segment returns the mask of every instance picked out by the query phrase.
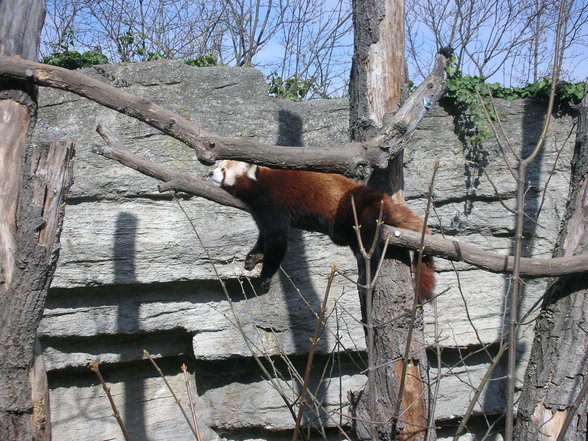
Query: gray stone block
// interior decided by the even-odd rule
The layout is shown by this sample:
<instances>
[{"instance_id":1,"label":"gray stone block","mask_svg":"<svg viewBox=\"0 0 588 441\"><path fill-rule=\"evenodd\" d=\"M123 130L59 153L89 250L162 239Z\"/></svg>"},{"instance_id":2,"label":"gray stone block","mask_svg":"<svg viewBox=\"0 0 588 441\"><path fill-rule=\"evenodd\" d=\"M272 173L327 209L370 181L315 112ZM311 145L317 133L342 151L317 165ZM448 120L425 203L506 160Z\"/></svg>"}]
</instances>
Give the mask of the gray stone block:
<instances>
[{"instance_id":1,"label":"gray stone block","mask_svg":"<svg viewBox=\"0 0 588 441\"><path fill-rule=\"evenodd\" d=\"M99 361L110 375L107 379L139 439L190 439L190 434L164 388L141 356L145 347L165 364L175 364L165 374L179 389L184 386L178 371L180 360L197 365L198 401L205 425L227 439L288 439L293 421L283 402L261 375L235 323L237 318L258 354L276 361L287 354L302 369L331 264L354 281L357 267L351 253L317 234L293 232L284 266L267 295L255 294L258 270L243 271L243 257L256 240L256 228L249 215L199 199L180 197L180 202L203 241L201 245L187 217L170 195L158 194L156 181L91 153L91 145L103 143L94 130L99 120L107 122L133 152L204 179L210 169L199 164L190 148L137 121L68 93L41 89L37 140L75 140L77 147L74 185L67 203L61 254L40 331L50 374L53 440L121 438L106 399L87 371L88 362ZM98 66L85 72L178 112L207 131L286 145L319 146L347 141L348 111L346 100L320 100L297 104L268 98L262 75L252 68L192 68L178 62L160 61L151 63ZM406 196L411 207L422 214L435 160L442 162L433 190L436 211L428 219L432 230L504 255L510 252L515 218L505 207L514 208L514 180L493 140L474 147L459 133L461 116L449 107L435 107L423 121L405 151ZM477 355L486 344L494 354L508 314L504 299L509 286L509 277L484 272L466 265L438 260L438 317L426 306L426 344L443 346L441 387L436 418L451 425L462 415L489 362ZM526 203L535 222L526 223L527 254L549 258L556 240L568 190L571 146L562 146L572 125L571 116L556 116L545 148L528 176L532 185ZM330 294L327 329L317 350L323 367L329 358L347 357L342 374L334 366L323 391L331 410L341 403L345 411L347 390L360 387L364 379L359 355L365 347L354 283L339 275ZM517 153L527 152L538 133L543 105L529 100L498 104L501 123ZM531 314L521 332L519 376L523 373L532 337L533 304L544 292L545 280L527 283L522 310ZM503 406L499 381L475 411L498 414ZM228 285L230 303L220 289L215 269ZM286 368L276 380L289 388L293 384ZM483 433L481 418L474 425L474 433ZM328 431L328 439L340 439L332 426ZM508 158L513 159L507 144L503 145Z\"/></svg>"}]
</instances>

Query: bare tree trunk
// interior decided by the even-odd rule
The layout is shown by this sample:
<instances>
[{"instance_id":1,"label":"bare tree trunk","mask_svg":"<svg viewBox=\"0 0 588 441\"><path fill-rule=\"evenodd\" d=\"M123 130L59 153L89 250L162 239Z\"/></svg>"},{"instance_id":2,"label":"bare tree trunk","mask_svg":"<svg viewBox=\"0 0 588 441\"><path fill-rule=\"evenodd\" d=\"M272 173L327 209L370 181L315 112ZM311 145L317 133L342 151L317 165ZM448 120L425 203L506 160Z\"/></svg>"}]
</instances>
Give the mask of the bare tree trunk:
<instances>
[{"instance_id":1,"label":"bare tree trunk","mask_svg":"<svg viewBox=\"0 0 588 441\"><path fill-rule=\"evenodd\" d=\"M372 138L377 135L385 120L386 115L394 112L399 109L403 101L407 79L404 49L404 0L369 0L361 1L353 0L354 44L354 53L351 72L350 93L351 133L354 140L361 141Z\"/></svg>"},{"instance_id":2,"label":"bare tree trunk","mask_svg":"<svg viewBox=\"0 0 588 441\"><path fill-rule=\"evenodd\" d=\"M17 188L18 195L12 194L3 200L18 200L18 208L9 217L7 212L2 212L0 242L3 246L10 242L14 245L9 249L4 248L1 262L4 273L0 303L0 388L0 439L12 440L50 440L50 419L46 375L36 334L43 310L47 293L56 264L59 250L58 241L63 215L63 199L71 182L73 149L72 143L51 143L27 146L22 172L22 180L18 177L17 181L23 184ZM22 158L18 157L5 165L15 168Z\"/></svg>"},{"instance_id":3,"label":"bare tree trunk","mask_svg":"<svg viewBox=\"0 0 588 441\"><path fill-rule=\"evenodd\" d=\"M70 144L55 143L50 145L28 146L36 115L36 90L32 83L5 79L0 84L0 216L0 355L0 440L49 440L51 436L47 380L40 348L35 336L41 317L49 284L55 267L58 247L54 246L60 230L63 211L62 200L70 182L73 150ZM40 34L45 12L45 3L41 0L0 0L0 55L18 55L27 59L36 59Z\"/></svg>"},{"instance_id":4,"label":"bare tree trunk","mask_svg":"<svg viewBox=\"0 0 588 441\"><path fill-rule=\"evenodd\" d=\"M588 371L588 278L584 273L559 277L547 290L542 309L535 328L535 339L525 378L522 394L518 410L514 437L518 440L551 440L586 441L588 425L587 409ZM585 95L580 112L577 137L572 165L571 185L566 216L566 224L560 236L560 242L556 255L568 256L588 253L588 95Z\"/></svg>"},{"instance_id":5,"label":"bare tree trunk","mask_svg":"<svg viewBox=\"0 0 588 441\"><path fill-rule=\"evenodd\" d=\"M428 366L424 345L422 310L417 311L414 322L411 324L414 293L408 251L394 249L387 257L373 293L360 290L361 301L370 305L363 320L368 326L367 337L368 355L372 381L355 400L353 411L355 434L359 440L425 440L428 417ZM376 136L388 118L401 107L406 88L407 80L404 50L404 1L368 0L353 2L353 15L355 30L355 46L350 87L350 124L353 141L362 141ZM403 202L403 188L402 155L398 155L385 170L374 170L368 184L392 195L398 202ZM358 262L361 284L370 276L363 262ZM408 360L404 359L407 346L410 348ZM428 439L436 439L433 431ZM391 321L394 316L402 318ZM378 263L372 261L372 268Z\"/></svg>"}]
</instances>

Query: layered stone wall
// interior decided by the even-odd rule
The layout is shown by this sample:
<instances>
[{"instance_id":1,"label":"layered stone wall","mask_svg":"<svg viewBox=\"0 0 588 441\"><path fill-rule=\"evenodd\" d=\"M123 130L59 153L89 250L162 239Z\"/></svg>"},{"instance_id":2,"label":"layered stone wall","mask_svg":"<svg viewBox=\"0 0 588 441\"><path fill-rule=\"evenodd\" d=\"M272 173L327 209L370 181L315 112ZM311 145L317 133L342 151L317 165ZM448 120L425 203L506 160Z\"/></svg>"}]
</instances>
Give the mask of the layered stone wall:
<instances>
[{"instance_id":1,"label":"layered stone wall","mask_svg":"<svg viewBox=\"0 0 588 441\"><path fill-rule=\"evenodd\" d=\"M103 142L94 130L98 121L109 123L133 152L204 179L210 170L197 162L191 149L146 125L68 93L42 89L36 139L76 141L75 183L68 199L60 259L40 330L50 377L53 439L122 439L108 403L88 366L91 361L99 362L134 440L191 440L191 434L168 390L142 353L146 348L159 362L169 382L182 397L186 396L180 364L188 364L191 381L197 384L196 405L205 439L252 440L289 440L293 421L281 395L293 402L298 391L290 369L302 371L331 264L354 280L356 267L351 253L317 234L293 232L286 258L269 294L256 295L249 281L258 273L242 270L243 257L256 239L256 228L248 214L200 199L158 193L156 181L91 153L91 146ZM170 60L150 63L100 66L85 72L180 113L207 131L285 145L317 146L348 141L348 105L343 99L295 103L269 99L261 72L245 68L193 68ZM435 210L429 223L434 234L445 234L499 253L510 253L513 226L515 182L495 142L471 143L468 122L455 110L443 105L432 110L419 127L405 153L406 196L409 205L422 214L435 160L442 163L434 187ZM440 437L450 436L498 348L498 340L509 314L505 299L509 286L508 276L491 274L462 264L439 261L438 313L426 306L427 342L431 350L432 378L442 373L436 411ZM320 342L312 388L324 408L307 417L323 434L312 439L343 439L336 426L347 426L347 392L364 387L364 342L356 290L351 282L339 276L330 294L329 325ZM548 258L554 246L567 195L572 144L563 145L572 127L572 117L563 114L555 118L546 146L528 175L531 185L526 202L532 222L527 222L526 254ZM510 142L501 144L508 157L528 151L540 134L544 105L528 100L499 104L503 130ZM478 404L471 432L484 434L503 408L501 370ZM543 292L545 280L528 281L522 308L525 324L521 332L519 375L523 372L532 337L533 305ZM256 351L273 379L266 382L250 348ZM226 299L215 274L226 280L231 302ZM435 354L436 344L443 348L440 367Z\"/></svg>"}]
</instances>

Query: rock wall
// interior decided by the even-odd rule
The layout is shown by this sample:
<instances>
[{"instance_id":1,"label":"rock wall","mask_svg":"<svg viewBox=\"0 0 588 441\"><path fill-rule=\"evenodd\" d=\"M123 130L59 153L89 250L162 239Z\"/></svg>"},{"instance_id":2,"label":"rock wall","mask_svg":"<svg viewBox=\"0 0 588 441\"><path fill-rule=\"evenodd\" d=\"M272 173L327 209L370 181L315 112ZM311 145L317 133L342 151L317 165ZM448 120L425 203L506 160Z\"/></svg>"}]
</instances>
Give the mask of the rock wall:
<instances>
[{"instance_id":1,"label":"rock wall","mask_svg":"<svg viewBox=\"0 0 588 441\"><path fill-rule=\"evenodd\" d=\"M75 182L67 204L60 259L39 332L50 376L53 439L122 439L108 403L88 364L98 361L134 440L181 440L193 438L170 394L142 352L146 348L160 365L168 381L187 404L180 364L187 363L191 383L197 385L196 405L204 440L289 440L293 421L283 397L293 402L298 392L291 369L302 371L331 264L354 280L355 263L350 252L315 234L294 232L283 268L268 294L256 295L249 281L258 273L242 270L243 257L256 239L256 227L247 214L199 199L157 193L156 181L91 153L91 146L102 142L94 130L98 121L108 122L133 152L204 179L210 170L197 162L189 148L146 125L68 93L42 89L36 139L76 141ZM434 233L449 235L505 255L511 250L515 181L498 149L502 148L508 157L528 151L538 137L543 119L543 104L528 100L499 104L502 126L509 142L470 144L470 124L448 105L434 108L417 130L405 154L407 203L422 214L435 160L442 163L434 187L435 210L429 222ZM317 146L348 140L348 105L343 99L294 103L268 98L261 72L246 68L193 68L173 61L160 62L99 66L84 72L175 110L206 130L222 135L252 137L272 144ZM508 276L491 274L466 265L438 260L438 313L426 306L427 340L431 353L432 379L441 374L436 414L440 439L451 436L499 345L499 337L509 316L505 296L509 288ZM329 327L321 339L311 389L323 406L306 417L323 434L312 439L339 440L338 426L347 426L347 391L363 388L365 363L363 333L357 322L360 312L353 283L339 276L330 294ZM545 147L529 175L531 185L526 202L532 221L527 222L526 253L533 256L550 257L557 235L567 196L572 143L564 143L574 123L569 115L559 115L554 121ZM499 432L504 372L499 369L487 392L480 398L471 427L472 435ZM527 283L522 309L524 325L521 330L519 376L523 373L532 335L534 304L544 291L544 279ZM227 283L230 301L222 293L217 274ZM272 382L264 380L259 361L270 372ZM440 365L434 349L437 345L442 349Z\"/></svg>"}]
</instances>

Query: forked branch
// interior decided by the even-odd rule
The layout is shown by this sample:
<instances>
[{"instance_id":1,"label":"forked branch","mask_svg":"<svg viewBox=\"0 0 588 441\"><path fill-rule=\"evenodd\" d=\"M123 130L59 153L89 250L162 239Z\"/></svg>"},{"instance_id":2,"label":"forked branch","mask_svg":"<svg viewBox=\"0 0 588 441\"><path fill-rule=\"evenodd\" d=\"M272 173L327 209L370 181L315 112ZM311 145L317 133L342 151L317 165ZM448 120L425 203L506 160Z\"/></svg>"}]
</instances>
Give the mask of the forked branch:
<instances>
[{"instance_id":1,"label":"forked branch","mask_svg":"<svg viewBox=\"0 0 588 441\"><path fill-rule=\"evenodd\" d=\"M150 101L136 96L79 72L28 61L15 57L0 56L0 78L27 80L41 86L51 87L71 92L146 123L179 140L195 150L198 160L209 165L220 159L232 159L265 165L275 168L291 168L357 174L363 167L384 167L390 159L400 151L430 107L430 102L436 102L444 93L446 86L444 68L447 62L445 57L438 55L433 73L416 91L390 122L381 135L366 142L352 142L315 148L301 146L296 148L265 144L251 139L223 137L205 131L182 116Z\"/></svg>"}]
</instances>

